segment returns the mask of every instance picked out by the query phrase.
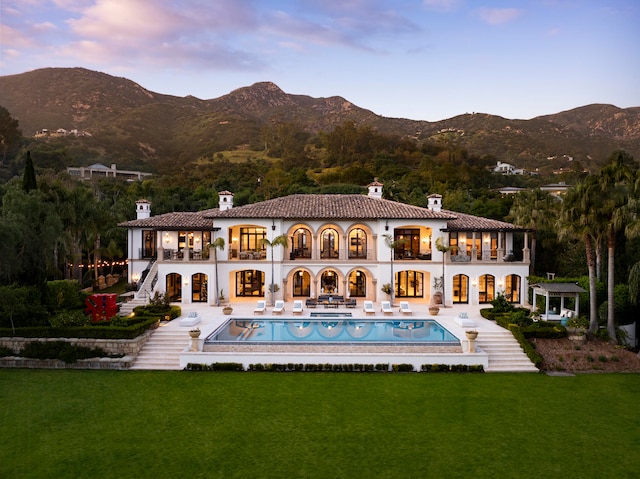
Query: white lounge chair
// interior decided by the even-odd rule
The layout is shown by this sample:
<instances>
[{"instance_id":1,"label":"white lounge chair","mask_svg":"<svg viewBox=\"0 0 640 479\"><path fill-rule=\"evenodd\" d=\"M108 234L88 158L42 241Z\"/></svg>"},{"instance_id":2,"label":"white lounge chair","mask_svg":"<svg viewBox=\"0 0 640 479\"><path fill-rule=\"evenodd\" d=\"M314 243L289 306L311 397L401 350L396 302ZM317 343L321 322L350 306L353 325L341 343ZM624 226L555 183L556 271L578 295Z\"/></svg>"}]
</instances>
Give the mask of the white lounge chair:
<instances>
[{"instance_id":1,"label":"white lounge chair","mask_svg":"<svg viewBox=\"0 0 640 479\"><path fill-rule=\"evenodd\" d=\"M281 314L285 309L283 300L276 300L274 305L274 309L272 310L272 314Z\"/></svg>"},{"instance_id":2,"label":"white lounge chair","mask_svg":"<svg viewBox=\"0 0 640 479\"><path fill-rule=\"evenodd\" d=\"M374 308L373 301L364 301L363 304L363 309L366 315L373 314L375 314L375 310Z\"/></svg>"},{"instance_id":3,"label":"white lounge chair","mask_svg":"<svg viewBox=\"0 0 640 479\"><path fill-rule=\"evenodd\" d=\"M259 300L255 309L254 310L254 315L259 314L264 314L266 307L266 301L264 300Z\"/></svg>"},{"instance_id":4,"label":"white lounge chair","mask_svg":"<svg viewBox=\"0 0 640 479\"><path fill-rule=\"evenodd\" d=\"M401 301L400 304L399 312L403 315L412 315L412 311L409 305L408 301Z\"/></svg>"},{"instance_id":5,"label":"white lounge chair","mask_svg":"<svg viewBox=\"0 0 640 479\"><path fill-rule=\"evenodd\" d=\"M392 310L390 301L382 301L381 304L381 310L385 316L386 315L389 314L389 315L393 315L393 310Z\"/></svg>"},{"instance_id":6,"label":"white lounge chair","mask_svg":"<svg viewBox=\"0 0 640 479\"><path fill-rule=\"evenodd\" d=\"M300 300L294 300L293 303L292 310L292 314L295 315L301 315L303 311L303 302Z\"/></svg>"}]
</instances>

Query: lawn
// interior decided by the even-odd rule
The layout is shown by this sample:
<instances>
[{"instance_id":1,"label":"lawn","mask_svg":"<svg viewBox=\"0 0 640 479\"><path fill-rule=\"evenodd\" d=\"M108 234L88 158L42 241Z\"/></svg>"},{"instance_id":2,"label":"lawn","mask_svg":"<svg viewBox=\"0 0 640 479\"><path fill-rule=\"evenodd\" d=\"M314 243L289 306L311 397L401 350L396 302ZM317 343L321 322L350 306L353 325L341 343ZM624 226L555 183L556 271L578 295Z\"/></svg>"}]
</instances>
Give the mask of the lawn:
<instances>
[{"instance_id":1,"label":"lawn","mask_svg":"<svg viewBox=\"0 0 640 479\"><path fill-rule=\"evenodd\" d=\"M557 478L636 478L640 469L640 414L640 374L596 374L561 377L531 374L235 373L185 372L0 370L0 478L293 478Z\"/></svg>"}]
</instances>

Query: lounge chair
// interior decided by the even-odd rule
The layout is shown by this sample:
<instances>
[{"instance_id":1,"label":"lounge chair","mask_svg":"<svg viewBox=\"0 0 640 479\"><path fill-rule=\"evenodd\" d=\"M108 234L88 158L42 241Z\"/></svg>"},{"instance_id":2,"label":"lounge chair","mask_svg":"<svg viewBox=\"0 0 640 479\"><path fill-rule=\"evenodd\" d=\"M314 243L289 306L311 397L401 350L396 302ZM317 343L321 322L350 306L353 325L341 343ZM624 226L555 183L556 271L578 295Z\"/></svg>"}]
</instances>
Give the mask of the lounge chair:
<instances>
[{"instance_id":1,"label":"lounge chair","mask_svg":"<svg viewBox=\"0 0 640 479\"><path fill-rule=\"evenodd\" d=\"M384 315L393 315L393 310L392 310L390 301L382 301L381 304L381 311L382 311Z\"/></svg>"},{"instance_id":2,"label":"lounge chair","mask_svg":"<svg viewBox=\"0 0 640 479\"><path fill-rule=\"evenodd\" d=\"M257 302L257 305L255 309L254 310L254 315L259 314L264 314L266 307L266 301L262 300L261 300Z\"/></svg>"},{"instance_id":3,"label":"lounge chair","mask_svg":"<svg viewBox=\"0 0 640 479\"><path fill-rule=\"evenodd\" d=\"M274 309L272 310L272 314L281 314L285 309L283 300L276 300L274 305Z\"/></svg>"},{"instance_id":4,"label":"lounge chair","mask_svg":"<svg viewBox=\"0 0 640 479\"><path fill-rule=\"evenodd\" d=\"M375 310L374 308L373 301L364 301L363 305L363 309L366 315L373 314L375 314Z\"/></svg>"},{"instance_id":5,"label":"lounge chair","mask_svg":"<svg viewBox=\"0 0 640 479\"><path fill-rule=\"evenodd\" d=\"M407 301L401 301L400 304L399 312L403 315L412 315L412 311Z\"/></svg>"},{"instance_id":6,"label":"lounge chair","mask_svg":"<svg viewBox=\"0 0 640 479\"><path fill-rule=\"evenodd\" d=\"M292 314L295 315L301 315L303 311L303 304L301 300L295 300L293 301Z\"/></svg>"}]
</instances>

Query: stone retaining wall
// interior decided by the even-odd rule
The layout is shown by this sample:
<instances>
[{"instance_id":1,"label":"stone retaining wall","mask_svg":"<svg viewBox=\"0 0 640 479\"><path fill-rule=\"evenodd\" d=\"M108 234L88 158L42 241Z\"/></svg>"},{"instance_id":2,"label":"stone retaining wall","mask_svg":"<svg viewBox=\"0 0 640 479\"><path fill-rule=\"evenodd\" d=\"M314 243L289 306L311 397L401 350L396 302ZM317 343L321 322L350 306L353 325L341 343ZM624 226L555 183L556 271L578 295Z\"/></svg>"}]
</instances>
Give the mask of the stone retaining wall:
<instances>
[{"instance_id":1,"label":"stone retaining wall","mask_svg":"<svg viewBox=\"0 0 640 479\"><path fill-rule=\"evenodd\" d=\"M115 354L129 356L136 356L140 351L154 330L147 330L145 333L133 339L105 339L83 338L35 338L13 337L4 337L0 338L0 346L6 346L18 352L23 348L26 343L38 341L39 342L50 342L65 341L77 346L87 347L91 349L96 348L100 348L110 354Z\"/></svg>"},{"instance_id":2,"label":"stone retaining wall","mask_svg":"<svg viewBox=\"0 0 640 479\"><path fill-rule=\"evenodd\" d=\"M120 358L92 358L68 364L58 360L44 360L16 357L0 358L0 367L39 368L62 369L128 369L154 330L149 330L134 339L104 339L82 338L39 338L5 337L0 338L0 346L5 346L17 353L28 343L36 341L45 342L65 341L77 346L91 348L100 348L110 354L124 356Z\"/></svg>"},{"instance_id":3,"label":"stone retaining wall","mask_svg":"<svg viewBox=\"0 0 640 479\"><path fill-rule=\"evenodd\" d=\"M52 359L40 359L13 357L0 358L0 367L5 368L19 368L42 369L92 369L115 370L124 370L129 369L134 362L135 358L131 356L125 356L121 358L94 358L79 360L74 363L65 363L64 361Z\"/></svg>"}]
</instances>

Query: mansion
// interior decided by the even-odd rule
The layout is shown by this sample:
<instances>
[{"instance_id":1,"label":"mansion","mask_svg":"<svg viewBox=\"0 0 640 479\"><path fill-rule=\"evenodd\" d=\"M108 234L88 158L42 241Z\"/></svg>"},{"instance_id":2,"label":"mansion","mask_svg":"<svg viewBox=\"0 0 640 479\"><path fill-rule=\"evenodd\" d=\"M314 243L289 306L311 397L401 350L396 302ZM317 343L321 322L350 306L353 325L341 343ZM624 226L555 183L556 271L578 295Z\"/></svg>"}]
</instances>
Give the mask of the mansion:
<instances>
[{"instance_id":1,"label":"mansion","mask_svg":"<svg viewBox=\"0 0 640 479\"><path fill-rule=\"evenodd\" d=\"M128 281L138 284L138 297L149 297L157 291L167 293L171 302L216 304L219 296L222 302L249 302L316 298L321 295L334 294L359 302L389 300L385 290L392 286L394 299L418 303L439 302L441 297L446 305L489 303L501 292L513 304L525 304L530 262L530 231L509 223L445 210L440 195L429 195L427 208L404 204L382 198L383 184L374 181L368 187L368 194L296 194L234 208L232 192L220 191L218 208L195 212L178 212L152 216L150 203L143 199L136 203L137 219L121 223L128 231Z\"/></svg>"}]
</instances>

